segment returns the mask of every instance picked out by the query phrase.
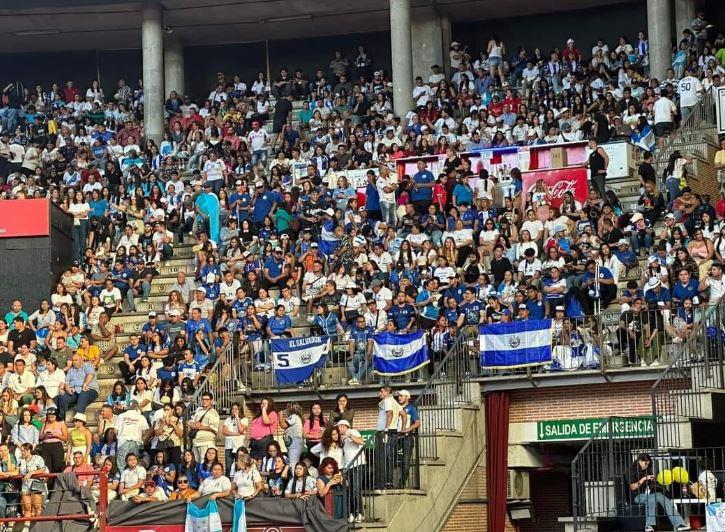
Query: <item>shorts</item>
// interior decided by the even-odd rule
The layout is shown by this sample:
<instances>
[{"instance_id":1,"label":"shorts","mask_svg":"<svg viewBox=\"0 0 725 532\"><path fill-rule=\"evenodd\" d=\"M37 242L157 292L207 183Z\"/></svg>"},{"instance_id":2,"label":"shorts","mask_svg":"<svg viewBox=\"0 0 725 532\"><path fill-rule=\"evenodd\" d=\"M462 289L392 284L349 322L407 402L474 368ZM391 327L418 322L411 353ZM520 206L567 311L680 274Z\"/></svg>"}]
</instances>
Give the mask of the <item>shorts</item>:
<instances>
[{"instance_id":1,"label":"shorts","mask_svg":"<svg viewBox=\"0 0 725 532\"><path fill-rule=\"evenodd\" d=\"M656 137L663 137L671 133L674 129L674 122L661 122L659 123L655 123L654 130Z\"/></svg>"},{"instance_id":2,"label":"shorts","mask_svg":"<svg viewBox=\"0 0 725 532\"><path fill-rule=\"evenodd\" d=\"M489 66L497 66L501 64L502 60L502 58L500 57L489 57Z\"/></svg>"}]
</instances>

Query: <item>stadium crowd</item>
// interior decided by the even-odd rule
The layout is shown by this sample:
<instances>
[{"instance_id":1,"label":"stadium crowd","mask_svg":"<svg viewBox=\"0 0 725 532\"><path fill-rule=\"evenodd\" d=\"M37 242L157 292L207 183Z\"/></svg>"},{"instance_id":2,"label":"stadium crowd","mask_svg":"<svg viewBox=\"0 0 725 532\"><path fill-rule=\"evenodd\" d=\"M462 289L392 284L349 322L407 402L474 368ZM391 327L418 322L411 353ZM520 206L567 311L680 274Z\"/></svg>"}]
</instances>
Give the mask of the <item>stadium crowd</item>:
<instances>
[{"instance_id":1,"label":"stadium crowd","mask_svg":"<svg viewBox=\"0 0 725 532\"><path fill-rule=\"evenodd\" d=\"M84 91L71 82L29 89L12 82L4 88L0 145L0 192L5 200L48 197L74 218L75 262L60 278L56 290L29 314L18 300L0 322L0 478L23 474L20 486L7 479L0 506L20 502L25 516L37 515L48 485L33 473L106 468L112 477L108 495L141 503L206 494L303 498L333 493L342 509L339 470L360 466L362 439L344 395L328 417L315 402L306 418L295 403L278 413L271 398L262 399L249 422L238 404L222 423L207 392L197 412L185 414L196 389L231 342L240 341L254 371L271 371L267 339L295 335L295 328L335 336L348 344L349 385L369 378L372 333L426 329L433 360L439 360L463 326L552 317L556 360L549 369L597 365L600 352L573 357L571 348L586 344L584 331L594 312L616 302L623 310L616 332L618 348L631 364L656 365L666 336L677 346L695 325L698 307L719 302L725 290L725 200L694 195L688 185L688 154L674 153L664 175L655 175L652 155L724 74L725 40L699 14L673 51L673 66L662 81L649 76L646 35L609 44L599 40L583 51L573 39L550 51L520 47L512 51L496 36L476 55L456 41L450 47L450 77L437 64L414 84L415 109L391 109L391 84L362 46L351 60L339 52L310 78L298 69L248 83L220 72L207 98L197 104L172 91L165 103L168 127L160 144L145 138L142 127L143 91L120 82L110 95L95 82ZM590 193L583 205L566 195L561 208L553 208L546 184L539 182L521 207L521 172L515 167L505 176L472 173L466 153L482 148L589 140ZM161 318L155 311L127 345L117 342L112 316L136 311L136 299L147 300L163 265L174 258L174 246L194 238L194 273L178 273ZM625 138L643 149L638 174L642 189L637 211L628 213L605 181L609 159L600 145ZM404 436L415 433L419 424L409 393L382 387L377 446L411 452ZM99 398L98 369L115 362L122 376L107 397L94 432L86 428L86 408ZM398 175L396 159L445 154L444 171L435 176L421 158L413 175ZM362 520L359 494L352 491L346 518ZM346 177L347 170L364 170L366 181L359 191ZM646 257L646 267L621 290L618 284ZM215 447L217 435L225 437L224 467ZM725 142L714 163L725 166ZM63 422L69 409L75 410L71 429ZM501 181L513 187L514 194L502 194ZM278 427L283 433L285 455L277 441Z\"/></svg>"}]
</instances>

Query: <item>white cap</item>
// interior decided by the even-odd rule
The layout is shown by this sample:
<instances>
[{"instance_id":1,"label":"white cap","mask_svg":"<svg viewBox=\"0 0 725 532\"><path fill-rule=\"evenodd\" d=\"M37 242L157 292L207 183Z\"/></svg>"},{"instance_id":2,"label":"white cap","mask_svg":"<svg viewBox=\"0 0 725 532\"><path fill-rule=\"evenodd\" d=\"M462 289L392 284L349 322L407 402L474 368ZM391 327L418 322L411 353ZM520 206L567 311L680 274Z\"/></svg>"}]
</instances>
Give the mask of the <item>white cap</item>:
<instances>
[{"instance_id":1,"label":"white cap","mask_svg":"<svg viewBox=\"0 0 725 532\"><path fill-rule=\"evenodd\" d=\"M324 212L324 213L330 216L334 216L335 212L332 208L328 208L322 211Z\"/></svg>"},{"instance_id":2,"label":"white cap","mask_svg":"<svg viewBox=\"0 0 725 532\"><path fill-rule=\"evenodd\" d=\"M196 291L201 292L205 294L206 294L206 288L202 286L201 286L197 288L196 287Z\"/></svg>"}]
</instances>

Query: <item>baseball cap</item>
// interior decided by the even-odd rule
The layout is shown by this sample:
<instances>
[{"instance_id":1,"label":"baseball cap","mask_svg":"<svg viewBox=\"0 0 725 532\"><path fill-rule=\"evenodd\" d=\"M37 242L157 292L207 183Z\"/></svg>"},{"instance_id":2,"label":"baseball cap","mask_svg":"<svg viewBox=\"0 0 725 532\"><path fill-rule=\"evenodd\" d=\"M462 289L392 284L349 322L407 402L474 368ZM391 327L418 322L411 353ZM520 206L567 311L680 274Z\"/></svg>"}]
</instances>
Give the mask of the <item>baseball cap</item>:
<instances>
[{"instance_id":1,"label":"baseball cap","mask_svg":"<svg viewBox=\"0 0 725 532\"><path fill-rule=\"evenodd\" d=\"M264 185L263 181L259 180L257 181L255 181L255 187L263 187Z\"/></svg>"},{"instance_id":2,"label":"baseball cap","mask_svg":"<svg viewBox=\"0 0 725 532\"><path fill-rule=\"evenodd\" d=\"M311 245L312 248L318 248L319 246L320 245L316 242L312 242Z\"/></svg>"},{"instance_id":3,"label":"baseball cap","mask_svg":"<svg viewBox=\"0 0 725 532\"><path fill-rule=\"evenodd\" d=\"M521 310L527 309L528 311L528 307L526 306L527 305L522 303L518 305L518 309Z\"/></svg>"},{"instance_id":4,"label":"baseball cap","mask_svg":"<svg viewBox=\"0 0 725 532\"><path fill-rule=\"evenodd\" d=\"M398 396L405 396L409 398L411 397L411 395L409 391L404 389L400 390L397 393Z\"/></svg>"},{"instance_id":5,"label":"baseball cap","mask_svg":"<svg viewBox=\"0 0 725 532\"><path fill-rule=\"evenodd\" d=\"M647 260L647 264L650 265L654 263L655 262L659 262L659 257L655 256L650 256Z\"/></svg>"},{"instance_id":6,"label":"baseball cap","mask_svg":"<svg viewBox=\"0 0 725 532\"><path fill-rule=\"evenodd\" d=\"M282 248L279 246L278 246L274 248L274 252L282 252Z\"/></svg>"},{"instance_id":7,"label":"baseball cap","mask_svg":"<svg viewBox=\"0 0 725 532\"><path fill-rule=\"evenodd\" d=\"M150 311L148 314L149 319L150 318L155 317L157 317L157 313L154 311Z\"/></svg>"},{"instance_id":8,"label":"baseball cap","mask_svg":"<svg viewBox=\"0 0 725 532\"><path fill-rule=\"evenodd\" d=\"M176 316L180 316L181 314L179 310L177 309L173 309L169 311L168 314L171 317Z\"/></svg>"},{"instance_id":9,"label":"baseball cap","mask_svg":"<svg viewBox=\"0 0 725 532\"><path fill-rule=\"evenodd\" d=\"M201 292L205 294L206 294L206 288L202 286L201 286L197 288L196 291Z\"/></svg>"},{"instance_id":10,"label":"baseball cap","mask_svg":"<svg viewBox=\"0 0 725 532\"><path fill-rule=\"evenodd\" d=\"M78 260L74 260L72 263L72 266L76 267L80 266L80 262Z\"/></svg>"},{"instance_id":11,"label":"baseball cap","mask_svg":"<svg viewBox=\"0 0 725 532\"><path fill-rule=\"evenodd\" d=\"M238 186L243 184L243 181L241 180L236 180L235 182L235 186Z\"/></svg>"},{"instance_id":12,"label":"baseball cap","mask_svg":"<svg viewBox=\"0 0 725 532\"><path fill-rule=\"evenodd\" d=\"M336 426L344 425L348 427L350 427L351 426L349 421L345 419L340 419L336 424Z\"/></svg>"},{"instance_id":13,"label":"baseball cap","mask_svg":"<svg viewBox=\"0 0 725 532\"><path fill-rule=\"evenodd\" d=\"M560 311L564 312L565 311L565 307L561 305L557 305L555 308L555 311Z\"/></svg>"}]
</instances>

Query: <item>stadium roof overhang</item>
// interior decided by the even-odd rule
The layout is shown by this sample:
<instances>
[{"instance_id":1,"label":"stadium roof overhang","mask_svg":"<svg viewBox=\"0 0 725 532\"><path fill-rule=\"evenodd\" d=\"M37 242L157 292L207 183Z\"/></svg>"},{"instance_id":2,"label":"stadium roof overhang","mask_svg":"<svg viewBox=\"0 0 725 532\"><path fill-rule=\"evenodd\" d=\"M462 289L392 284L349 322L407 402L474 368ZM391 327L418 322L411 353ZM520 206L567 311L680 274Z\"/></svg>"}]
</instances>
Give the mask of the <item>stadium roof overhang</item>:
<instances>
[{"instance_id":1,"label":"stadium roof overhang","mask_svg":"<svg viewBox=\"0 0 725 532\"><path fill-rule=\"evenodd\" d=\"M165 28L187 46L239 42L249 42L385 30L389 28L388 0L345 1L335 0L162 0ZM140 3L117 0L25 0L21 3L16 0L1 0L0 5L0 49L4 52L28 52L91 49L135 49L140 47ZM412 0L414 13L432 9L456 22L501 18L592 7L608 4L624 3L632 0L560 0L556 2L536 0Z\"/></svg>"}]
</instances>

